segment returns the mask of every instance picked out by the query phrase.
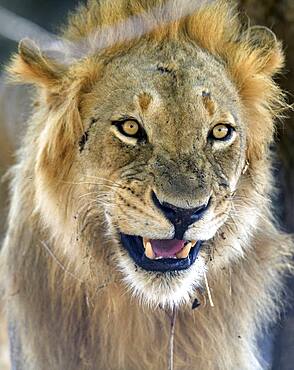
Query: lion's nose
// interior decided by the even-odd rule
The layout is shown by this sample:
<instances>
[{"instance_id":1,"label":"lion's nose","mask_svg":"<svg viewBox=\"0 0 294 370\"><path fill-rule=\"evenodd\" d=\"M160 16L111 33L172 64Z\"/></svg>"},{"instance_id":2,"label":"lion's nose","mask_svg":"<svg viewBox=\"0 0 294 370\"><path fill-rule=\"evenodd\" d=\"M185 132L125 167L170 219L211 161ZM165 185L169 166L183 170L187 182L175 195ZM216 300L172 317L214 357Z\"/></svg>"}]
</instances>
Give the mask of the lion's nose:
<instances>
[{"instance_id":1,"label":"lion's nose","mask_svg":"<svg viewBox=\"0 0 294 370\"><path fill-rule=\"evenodd\" d=\"M182 208L178 207L166 202L161 202L158 198L154 191L152 191L152 200L156 206L175 227L175 238L181 240L184 234L188 227L188 226L201 219L201 218L209 207L210 198L206 203L194 208Z\"/></svg>"}]
</instances>

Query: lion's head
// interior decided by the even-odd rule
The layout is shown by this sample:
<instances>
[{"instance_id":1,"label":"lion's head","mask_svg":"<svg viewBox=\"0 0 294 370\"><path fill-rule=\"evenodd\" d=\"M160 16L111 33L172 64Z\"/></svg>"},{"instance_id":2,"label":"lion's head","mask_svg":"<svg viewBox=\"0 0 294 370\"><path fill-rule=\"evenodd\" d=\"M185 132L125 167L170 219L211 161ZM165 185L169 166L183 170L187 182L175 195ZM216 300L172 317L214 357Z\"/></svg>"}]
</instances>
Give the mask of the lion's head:
<instances>
[{"instance_id":1,"label":"lion's head","mask_svg":"<svg viewBox=\"0 0 294 370\"><path fill-rule=\"evenodd\" d=\"M211 260L211 269L216 271L243 254L252 229L258 221L257 201L262 209L269 184L263 180L268 174L267 149L274 132L272 120L281 103L278 89L272 80L272 75L280 69L283 59L279 44L265 31L258 29L243 30L227 5L221 1L197 10L191 15L181 15L181 7L173 9L178 19L163 25L147 2L140 1L141 6L117 4L115 9L108 8L108 1L99 6L92 4L91 17L87 17L88 8L81 8L79 17L73 17L64 35L72 42L77 43L87 37L88 50L99 35L93 33L97 27L111 26L104 35L104 49L89 52L87 56L65 65L49 57L27 40L20 45L20 51L9 71L20 79L37 85L39 93L30 129L30 144L35 152L34 169L35 208L53 238L60 240L59 246L68 259L81 266L80 274L87 270L89 260L98 270L107 268L110 274L121 271L128 286L143 300L154 305L173 305L186 301L194 288L201 285L206 267ZM123 22L131 13L154 25L150 31L131 40L124 40L122 27L119 34L113 25L118 21Z\"/></svg>"}]
</instances>

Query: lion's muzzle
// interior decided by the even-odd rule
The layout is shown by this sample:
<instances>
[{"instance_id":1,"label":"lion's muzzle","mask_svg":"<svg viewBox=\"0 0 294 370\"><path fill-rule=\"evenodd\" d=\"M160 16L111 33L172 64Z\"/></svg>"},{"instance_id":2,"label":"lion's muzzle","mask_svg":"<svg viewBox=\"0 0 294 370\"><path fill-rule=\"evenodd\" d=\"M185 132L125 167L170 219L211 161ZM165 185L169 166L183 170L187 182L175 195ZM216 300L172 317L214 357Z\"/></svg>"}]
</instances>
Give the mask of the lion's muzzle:
<instances>
[{"instance_id":1,"label":"lion's muzzle","mask_svg":"<svg viewBox=\"0 0 294 370\"><path fill-rule=\"evenodd\" d=\"M161 202L158 198L154 191L152 193L152 199L154 204L175 227L175 239L181 240L183 237L188 227L195 222L196 222L202 218L204 214L207 210L210 204L210 198L203 204L197 207L193 208L182 208L178 207L166 202Z\"/></svg>"},{"instance_id":2,"label":"lion's muzzle","mask_svg":"<svg viewBox=\"0 0 294 370\"><path fill-rule=\"evenodd\" d=\"M184 240L184 235L189 226L200 220L204 215L210 205L210 199L198 207L190 208L181 208L169 203L160 201L154 190L151 195L151 199L156 207L174 226L175 231L173 239L151 239L144 237L131 235L121 234L121 242L137 265L148 271L157 271L162 272L183 270L189 268L195 261L200 250L202 242L194 240Z\"/></svg>"}]
</instances>

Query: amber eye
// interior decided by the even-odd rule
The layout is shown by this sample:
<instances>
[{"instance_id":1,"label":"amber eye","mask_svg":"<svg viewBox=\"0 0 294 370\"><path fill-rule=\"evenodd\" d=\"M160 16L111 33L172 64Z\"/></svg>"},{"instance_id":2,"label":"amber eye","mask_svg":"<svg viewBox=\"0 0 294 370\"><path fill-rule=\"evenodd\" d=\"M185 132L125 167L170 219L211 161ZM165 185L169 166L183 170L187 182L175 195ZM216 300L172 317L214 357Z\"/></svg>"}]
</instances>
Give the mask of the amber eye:
<instances>
[{"instance_id":1,"label":"amber eye","mask_svg":"<svg viewBox=\"0 0 294 370\"><path fill-rule=\"evenodd\" d=\"M114 121L112 123L117 129L120 133L127 137L132 138L133 138L144 141L147 137L145 131L135 119L124 119L126 120Z\"/></svg>"},{"instance_id":2,"label":"amber eye","mask_svg":"<svg viewBox=\"0 0 294 370\"><path fill-rule=\"evenodd\" d=\"M221 124L217 124L212 130L210 135L212 139L219 140L225 140L229 139L232 135L234 128L229 125Z\"/></svg>"},{"instance_id":3,"label":"amber eye","mask_svg":"<svg viewBox=\"0 0 294 370\"><path fill-rule=\"evenodd\" d=\"M136 121L128 120L121 123L121 129L125 135L126 134L128 136L136 136L138 133L140 128L138 123Z\"/></svg>"}]
</instances>

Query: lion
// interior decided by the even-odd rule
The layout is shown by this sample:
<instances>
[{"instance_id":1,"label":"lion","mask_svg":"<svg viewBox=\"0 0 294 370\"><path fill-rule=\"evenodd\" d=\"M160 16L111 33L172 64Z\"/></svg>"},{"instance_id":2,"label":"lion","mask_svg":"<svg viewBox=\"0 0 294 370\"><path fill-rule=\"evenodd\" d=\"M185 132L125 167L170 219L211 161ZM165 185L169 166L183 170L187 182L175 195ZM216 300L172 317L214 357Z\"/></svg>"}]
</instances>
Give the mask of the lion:
<instances>
[{"instance_id":1,"label":"lion","mask_svg":"<svg viewBox=\"0 0 294 370\"><path fill-rule=\"evenodd\" d=\"M35 87L32 110L11 177L11 201L6 238L1 253L2 280L4 286L13 368L25 370L171 369L224 370L256 370L268 368L259 351L258 339L280 312L284 280L291 269L292 238L278 229L272 213L273 176L270 146L273 142L276 124L287 105L283 93L273 78L283 68L284 60L281 43L266 29L243 25L233 4L222 0L211 2L190 1L188 10L183 1L145 0L99 0L82 5L70 17L62 33L64 45L57 53L40 47L30 40L22 41L8 68L11 80Z\"/></svg>"}]
</instances>

